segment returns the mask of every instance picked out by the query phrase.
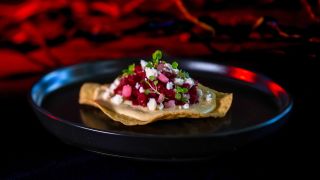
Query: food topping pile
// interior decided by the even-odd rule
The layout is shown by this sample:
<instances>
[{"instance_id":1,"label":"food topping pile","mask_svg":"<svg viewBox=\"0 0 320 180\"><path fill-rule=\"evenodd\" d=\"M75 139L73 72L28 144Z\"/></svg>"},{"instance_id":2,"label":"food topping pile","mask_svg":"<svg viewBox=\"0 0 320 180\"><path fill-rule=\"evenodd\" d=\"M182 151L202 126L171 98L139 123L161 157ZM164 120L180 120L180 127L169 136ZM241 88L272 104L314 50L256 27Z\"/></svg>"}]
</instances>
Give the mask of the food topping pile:
<instances>
[{"instance_id":1,"label":"food topping pile","mask_svg":"<svg viewBox=\"0 0 320 180\"><path fill-rule=\"evenodd\" d=\"M189 109L190 105L198 103L201 96L207 101L211 101L213 97L212 93L206 93L205 97L202 91L198 87L198 82L191 78L188 73L180 69L179 70L179 65L176 61L169 63L162 59L162 51L158 50L152 54L152 60L150 61L141 60L139 65L133 64L129 65L127 69L124 69L121 77L116 78L104 94L105 99L110 98L112 103L118 105L122 103L126 100L130 102L134 105L146 107L151 111L157 110L161 110L165 108L172 108Z\"/></svg>"}]
</instances>

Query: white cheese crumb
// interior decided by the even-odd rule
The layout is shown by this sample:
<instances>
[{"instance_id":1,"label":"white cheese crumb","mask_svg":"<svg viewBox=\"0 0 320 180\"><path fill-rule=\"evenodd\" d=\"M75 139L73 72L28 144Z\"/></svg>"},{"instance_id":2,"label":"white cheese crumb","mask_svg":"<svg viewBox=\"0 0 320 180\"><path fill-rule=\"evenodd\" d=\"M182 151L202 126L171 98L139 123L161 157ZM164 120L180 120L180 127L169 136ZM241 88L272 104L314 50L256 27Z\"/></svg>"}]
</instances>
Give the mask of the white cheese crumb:
<instances>
[{"instance_id":1,"label":"white cheese crumb","mask_svg":"<svg viewBox=\"0 0 320 180\"><path fill-rule=\"evenodd\" d=\"M145 91L143 87L141 86L139 89L140 94L141 93L145 93L143 92Z\"/></svg>"},{"instance_id":2,"label":"white cheese crumb","mask_svg":"<svg viewBox=\"0 0 320 180\"><path fill-rule=\"evenodd\" d=\"M202 97L203 93L201 89L197 89L197 93L198 97Z\"/></svg>"},{"instance_id":3,"label":"white cheese crumb","mask_svg":"<svg viewBox=\"0 0 320 180\"><path fill-rule=\"evenodd\" d=\"M189 104L187 103L183 105L183 109L189 109Z\"/></svg>"},{"instance_id":4,"label":"white cheese crumb","mask_svg":"<svg viewBox=\"0 0 320 180\"><path fill-rule=\"evenodd\" d=\"M150 76L154 76L152 77L156 78L158 74L158 71L157 70L153 68L147 68L149 67L145 68L146 76L149 80Z\"/></svg>"},{"instance_id":5,"label":"white cheese crumb","mask_svg":"<svg viewBox=\"0 0 320 180\"><path fill-rule=\"evenodd\" d=\"M118 86L120 83L120 82L119 78L116 78L112 84L110 86L110 92L113 93L114 93L114 91Z\"/></svg>"},{"instance_id":6,"label":"white cheese crumb","mask_svg":"<svg viewBox=\"0 0 320 180\"><path fill-rule=\"evenodd\" d=\"M138 82L136 82L135 87L137 89L139 89L140 86Z\"/></svg>"},{"instance_id":7,"label":"white cheese crumb","mask_svg":"<svg viewBox=\"0 0 320 180\"><path fill-rule=\"evenodd\" d=\"M123 97L120 95L117 94L111 98L111 102L114 104L118 105L122 103L123 101Z\"/></svg>"},{"instance_id":8,"label":"white cheese crumb","mask_svg":"<svg viewBox=\"0 0 320 180\"><path fill-rule=\"evenodd\" d=\"M170 70L172 70L172 65L168 63L165 63L164 66Z\"/></svg>"},{"instance_id":9,"label":"white cheese crumb","mask_svg":"<svg viewBox=\"0 0 320 180\"><path fill-rule=\"evenodd\" d=\"M140 60L140 64L142 68L143 70L147 64L148 63L144 60L142 59Z\"/></svg>"},{"instance_id":10,"label":"white cheese crumb","mask_svg":"<svg viewBox=\"0 0 320 180\"><path fill-rule=\"evenodd\" d=\"M154 111L156 109L157 105L157 103L155 99L154 98L150 98L147 104L147 106L150 111Z\"/></svg>"},{"instance_id":11,"label":"white cheese crumb","mask_svg":"<svg viewBox=\"0 0 320 180\"><path fill-rule=\"evenodd\" d=\"M179 85L183 85L184 81L183 79L179 78L175 78L174 81L175 84Z\"/></svg>"},{"instance_id":12,"label":"white cheese crumb","mask_svg":"<svg viewBox=\"0 0 320 180\"><path fill-rule=\"evenodd\" d=\"M185 83L189 84L190 85L190 89L194 84L194 80L191 78L187 78L185 81Z\"/></svg>"},{"instance_id":13,"label":"white cheese crumb","mask_svg":"<svg viewBox=\"0 0 320 180\"><path fill-rule=\"evenodd\" d=\"M159 110L162 110L164 107L163 103L160 103L158 107Z\"/></svg>"},{"instance_id":14,"label":"white cheese crumb","mask_svg":"<svg viewBox=\"0 0 320 180\"><path fill-rule=\"evenodd\" d=\"M179 70L177 69L172 69L175 74L178 74L179 72Z\"/></svg>"},{"instance_id":15,"label":"white cheese crumb","mask_svg":"<svg viewBox=\"0 0 320 180\"><path fill-rule=\"evenodd\" d=\"M168 72L175 73L173 74L178 74L179 72L179 70L177 69L173 69L171 64L167 63L165 63L164 66L165 67L164 70Z\"/></svg>"},{"instance_id":16,"label":"white cheese crumb","mask_svg":"<svg viewBox=\"0 0 320 180\"><path fill-rule=\"evenodd\" d=\"M206 101L208 101L208 102L212 100L212 95L213 94L210 93L206 94Z\"/></svg>"},{"instance_id":17,"label":"white cheese crumb","mask_svg":"<svg viewBox=\"0 0 320 180\"><path fill-rule=\"evenodd\" d=\"M166 85L166 89L169 90L173 88L173 83L172 82L168 82Z\"/></svg>"},{"instance_id":18,"label":"white cheese crumb","mask_svg":"<svg viewBox=\"0 0 320 180\"><path fill-rule=\"evenodd\" d=\"M180 105L177 107L180 109L182 109L182 106Z\"/></svg>"}]
</instances>

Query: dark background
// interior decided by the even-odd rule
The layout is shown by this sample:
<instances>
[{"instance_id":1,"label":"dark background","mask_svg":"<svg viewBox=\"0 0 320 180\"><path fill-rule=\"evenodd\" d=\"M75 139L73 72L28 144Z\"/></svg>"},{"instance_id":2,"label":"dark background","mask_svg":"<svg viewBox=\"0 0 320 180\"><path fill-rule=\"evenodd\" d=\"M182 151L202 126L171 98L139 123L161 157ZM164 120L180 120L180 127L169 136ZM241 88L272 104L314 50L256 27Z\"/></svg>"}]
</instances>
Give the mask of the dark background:
<instances>
[{"instance_id":1,"label":"dark background","mask_svg":"<svg viewBox=\"0 0 320 180\"><path fill-rule=\"evenodd\" d=\"M317 125L318 99L318 85L320 29L320 2L303 0L283 1L270 0L244 1L205 0L183 1L179 2L174 0L163 1L157 0L152 1L134 0L129 1L37 0L15 0L13 1L0 1L0 105L1 119L0 131L1 149L0 160L4 166L0 170L0 179L29 179L152 179L206 179L285 178L300 177L306 180L316 172L318 155ZM27 94L33 83L46 73L57 68L86 61L145 57L156 49L161 49L169 56L181 58L198 58L229 65L235 65L267 75L287 89L294 99L294 108L286 124L278 131L262 139L232 153L228 153L206 162L171 163L145 162L114 158L88 152L65 144L47 132L36 118L27 100ZM190 14L212 28L207 29L191 20L180 10L184 7L189 10Z\"/></svg>"}]
</instances>

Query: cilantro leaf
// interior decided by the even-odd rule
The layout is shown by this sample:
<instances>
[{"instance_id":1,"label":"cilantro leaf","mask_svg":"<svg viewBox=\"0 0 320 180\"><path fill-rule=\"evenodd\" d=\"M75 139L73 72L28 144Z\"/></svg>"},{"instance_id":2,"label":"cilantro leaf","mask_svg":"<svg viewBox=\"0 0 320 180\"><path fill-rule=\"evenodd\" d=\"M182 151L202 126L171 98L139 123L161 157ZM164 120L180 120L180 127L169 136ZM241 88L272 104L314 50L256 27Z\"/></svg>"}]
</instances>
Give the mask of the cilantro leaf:
<instances>
[{"instance_id":1,"label":"cilantro leaf","mask_svg":"<svg viewBox=\"0 0 320 180\"><path fill-rule=\"evenodd\" d=\"M152 57L154 61L159 61L162 57L162 52L160 50L156 50L152 55Z\"/></svg>"},{"instance_id":2,"label":"cilantro leaf","mask_svg":"<svg viewBox=\"0 0 320 180\"><path fill-rule=\"evenodd\" d=\"M183 87L177 86L176 87L176 92L181 93L187 93L188 91L188 89Z\"/></svg>"},{"instance_id":3,"label":"cilantro leaf","mask_svg":"<svg viewBox=\"0 0 320 180\"><path fill-rule=\"evenodd\" d=\"M188 72L187 72L180 70L178 74L179 77L184 78L189 78L190 77Z\"/></svg>"},{"instance_id":4,"label":"cilantro leaf","mask_svg":"<svg viewBox=\"0 0 320 180\"><path fill-rule=\"evenodd\" d=\"M179 86L176 86L176 92L181 92L182 90L183 89Z\"/></svg>"},{"instance_id":5,"label":"cilantro leaf","mask_svg":"<svg viewBox=\"0 0 320 180\"><path fill-rule=\"evenodd\" d=\"M156 87L158 83L158 80L156 80L153 82Z\"/></svg>"},{"instance_id":6,"label":"cilantro leaf","mask_svg":"<svg viewBox=\"0 0 320 180\"><path fill-rule=\"evenodd\" d=\"M128 66L128 70L129 72L133 72L135 68L135 64L132 64Z\"/></svg>"},{"instance_id":7,"label":"cilantro leaf","mask_svg":"<svg viewBox=\"0 0 320 180\"><path fill-rule=\"evenodd\" d=\"M127 69L123 69L122 72L124 76L134 74L135 64L130 64L132 65L129 65Z\"/></svg>"},{"instance_id":8,"label":"cilantro leaf","mask_svg":"<svg viewBox=\"0 0 320 180\"><path fill-rule=\"evenodd\" d=\"M151 81L155 80L155 76L151 75L153 76L149 76L149 78Z\"/></svg>"},{"instance_id":9,"label":"cilantro leaf","mask_svg":"<svg viewBox=\"0 0 320 180\"><path fill-rule=\"evenodd\" d=\"M183 73L185 78L189 78L190 77L188 72L184 71Z\"/></svg>"},{"instance_id":10,"label":"cilantro leaf","mask_svg":"<svg viewBox=\"0 0 320 180\"><path fill-rule=\"evenodd\" d=\"M184 97L182 97L181 100L183 102L188 102L188 99Z\"/></svg>"},{"instance_id":11,"label":"cilantro leaf","mask_svg":"<svg viewBox=\"0 0 320 180\"><path fill-rule=\"evenodd\" d=\"M145 95L148 95L150 92L149 88L148 90L147 88L144 92Z\"/></svg>"},{"instance_id":12,"label":"cilantro leaf","mask_svg":"<svg viewBox=\"0 0 320 180\"><path fill-rule=\"evenodd\" d=\"M147 65L146 66L146 67L151 68L153 68L153 66L152 62L148 61Z\"/></svg>"},{"instance_id":13,"label":"cilantro leaf","mask_svg":"<svg viewBox=\"0 0 320 180\"><path fill-rule=\"evenodd\" d=\"M180 93L176 93L175 95L175 99L179 100L183 97L182 96Z\"/></svg>"},{"instance_id":14,"label":"cilantro leaf","mask_svg":"<svg viewBox=\"0 0 320 180\"><path fill-rule=\"evenodd\" d=\"M177 69L178 68L178 64L175 60L171 65L172 65L172 68Z\"/></svg>"},{"instance_id":15,"label":"cilantro leaf","mask_svg":"<svg viewBox=\"0 0 320 180\"><path fill-rule=\"evenodd\" d=\"M188 91L188 89L186 88L182 88L182 93L187 93Z\"/></svg>"}]
</instances>

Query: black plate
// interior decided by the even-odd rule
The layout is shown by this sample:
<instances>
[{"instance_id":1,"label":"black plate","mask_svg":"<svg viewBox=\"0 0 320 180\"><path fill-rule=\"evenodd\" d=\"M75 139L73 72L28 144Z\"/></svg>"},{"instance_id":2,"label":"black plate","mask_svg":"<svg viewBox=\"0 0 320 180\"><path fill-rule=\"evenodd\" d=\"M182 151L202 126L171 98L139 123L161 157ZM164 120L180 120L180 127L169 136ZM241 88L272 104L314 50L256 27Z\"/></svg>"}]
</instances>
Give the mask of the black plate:
<instances>
[{"instance_id":1,"label":"black plate","mask_svg":"<svg viewBox=\"0 0 320 180\"><path fill-rule=\"evenodd\" d=\"M191 74L191 76L207 86L223 92L233 92L234 100L231 108L226 117L218 119L207 118L203 119L182 119L170 121L160 121L149 125L128 127L107 118L98 109L78 104L78 95L81 84L85 82L90 82L110 83L131 61L123 60L119 61L107 61L81 64L56 70L46 75L32 87L30 100L33 107L42 124L52 133L67 143L92 151L117 156L144 159L171 160L181 160L204 159L235 149L267 134L279 127L292 107L292 102L286 91L280 86L268 78L259 74L244 69L196 60L186 60L179 62L180 66Z\"/></svg>"}]
</instances>

